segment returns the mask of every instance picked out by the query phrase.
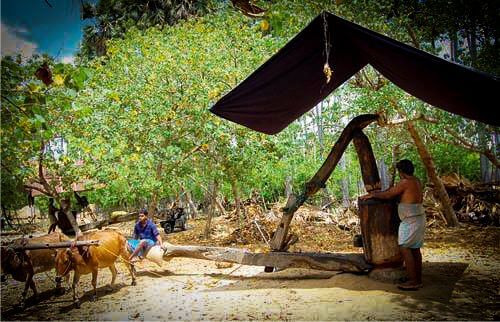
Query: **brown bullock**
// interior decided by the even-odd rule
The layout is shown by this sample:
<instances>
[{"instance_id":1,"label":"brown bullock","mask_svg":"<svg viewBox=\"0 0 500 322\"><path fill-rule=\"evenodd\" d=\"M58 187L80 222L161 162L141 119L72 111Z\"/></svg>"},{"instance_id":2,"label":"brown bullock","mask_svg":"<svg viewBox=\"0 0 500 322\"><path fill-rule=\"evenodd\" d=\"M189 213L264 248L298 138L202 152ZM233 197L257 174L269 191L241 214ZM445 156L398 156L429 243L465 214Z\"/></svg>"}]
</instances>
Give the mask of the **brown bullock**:
<instances>
[{"instance_id":1,"label":"brown bullock","mask_svg":"<svg viewBox=\"0 0 500 322\"><path fill-rule=\"evenodd\" d=\"M89 240L99 240L99 246L74 247L66 249L58 250L56 260L56 270L59 279L74 270L74 274L72 286L73 292L73 299L77 308L80 305L77 287L78 282L81 275L92 273L93 300L95 300L97 293L96 286L98 269L108 267L112 274L111 287L113 287L116 278L117 272L115 265L116 260L120 255L126 263L132 278L132 285L136 285L134 268L128 261L129 254L126 244L126 239L120 232L113 230L102 230L84 233L76 239L80 241Z\"/></svg>"},{"instance_id":2,"label":"brown bullock","mask_svg":"<svg viewBox=\"0 0 500 322\"><path fill-rule=\"evenodd\" d=\"M1 247L1 258L2 280L5 276L2 274L10 274L15 280L25 282L25 287L22 296L21 305L24 306L28 289L30 286L33 291L35 300L37 299L38 294L33 277L37 273L50 271L55 267L56 249L43 249L35 250L15 251L12 246L35 244L42 243L56 243L69 240L66 236L58 232L38 237L28 238L22 238L14 240L10 245ZM61 289L60 279L56 284L57 289Z\"/></svg>"}]
</instances>

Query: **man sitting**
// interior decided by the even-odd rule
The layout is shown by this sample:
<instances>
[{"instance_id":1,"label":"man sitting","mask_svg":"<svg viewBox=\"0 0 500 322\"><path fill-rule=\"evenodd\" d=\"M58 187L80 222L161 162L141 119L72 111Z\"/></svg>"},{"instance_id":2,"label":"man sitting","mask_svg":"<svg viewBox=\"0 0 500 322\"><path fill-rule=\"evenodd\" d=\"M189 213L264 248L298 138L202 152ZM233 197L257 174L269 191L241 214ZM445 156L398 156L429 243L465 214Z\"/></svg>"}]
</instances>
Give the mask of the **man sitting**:
<instances>
[{"instance_id":1,"label":"man sitting","mask_svg":"<svg viewBox=\"0 0 500 322\"><path fill-rule=\"evenodd\" d=\"M156 226L151 219L148 218L148 212L146 209L142 209L139 213L139 218L135 225L134 230L134 239L127 241L132 251L132 253L129 258L130 262L136 256L143 257L152 246L157 245L162 246L162 240L158 230Z\"/></svg>"}]
</instances>

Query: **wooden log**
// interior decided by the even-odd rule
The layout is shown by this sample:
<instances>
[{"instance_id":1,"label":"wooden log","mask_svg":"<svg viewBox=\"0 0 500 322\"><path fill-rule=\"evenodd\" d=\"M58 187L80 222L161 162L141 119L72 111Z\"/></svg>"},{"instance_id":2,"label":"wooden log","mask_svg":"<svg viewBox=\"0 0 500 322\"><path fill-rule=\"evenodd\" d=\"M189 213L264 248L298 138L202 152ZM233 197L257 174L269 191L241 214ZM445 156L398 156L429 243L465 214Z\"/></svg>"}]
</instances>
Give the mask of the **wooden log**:
<instances>
[{"instance_id":1,"label":"wooden log","mask_svg":"<svg viewBox=\"0 0 500 322\"><path fill-rule=\"evenodd\" d=\"M321 167L313 177L306 185L306 190L308 198L320 189L324 187L326 182L335 168L348 145L356 134L360 132L364 128L373 122L378 120L379 116L375 114L363 114L365 115L360 115L351 120L345 128L336 142L327 158L324 162Z\"/></svg>"},{"instance_id":2,"label":"wooden log","mask_svg":"<svg viewBox=\"0 0 500 322\"><path fill-rule=\"evenodd\" d=\"M281 218L280 223L274 233L270 243L271 249L276 251L285 250L287 247L287 237L290 224L294 214L299 207L305 202L306 198L304 195L298 196L291 194L288 199L286 206L282 209L283 213Z\"/></svg>"},{"instance_id":3,"label":"wooden log","mask_svg":"<svg viewBox=\"0 0 500 322\"><path fill-rule=\"evenodd\" d=\"M105 219L106 220L95 221L90 223L79 225L79 227L83 233L84 232L93 229L99 228L99 229L109 224L109 220Z\"/></svg>"},{"instance_id":4,"label":"wooden log","mask_svg":"<svg viewBox=\"0 0 500 322\"><path fill-rule=\"evenodd\" d=\"M116 216L109 219L109 223L111 224L129 221L136 219L137 219L138 213L139 212L132 212L125 215L120 216Z\"/></svg>"},{"instance_id":5,"label":"wooden log","mask_svg":"<svg viewBox=\"0 0 500 322\"><path fill-rule=\"evenodd\" d=\"M360 165L363 180L365 188L369 192L375 190L381 190L381 185L380 178L376 162L370 142L367 136L360 130L356 130L353 135L353 142L356 150Z\"/></svg>"},{"instance_id":6,"label":"wooden log","mask_svg":"<svg viewBox=\"0 0 500 322\"><path fill-rule=\"evenodd\" d=\"M90 245L98 246L100 241L98 240L92 240L88 241L79 241L73 242L71 241L55 243L37 243L22 245L18 245L6 246L16 251L31 250L44 249L63 248L67 248L73 246L92 246ZM29 239L26 240L29 242Z\"/></svg>"},{"instance_id":7,"label":"wooden log","mask_svg":"<svg viewBox=\"0 0 500 322\"><path fill-rule=\"evenodd\" d=\"M371 269L371 265L366 262L362 254L355 253L343 254L313 253L295 253L281 252L259 253L253 253L243 249L202 246L175 245L164 242L163 246L166 250L163 256L163 260L169 260L174 257L185 257L216 261L236 263L246 265L263 266L285 268L305 268L330 271L359 272L367 272Z\"/></svg>"},{"instance_id":8,"label":"wooden log","mask_svg":"<svg viewBox=\"0 0 500 322\"><path fill-rule=\"evenodd\" d=\"M397 214L397 208L394 201L373 199L365 200L358 199L359 213L361 224L361 229L363 240L363 245L365 258L368 263L373 265L377 268L394 267L400 267L402 264L402 256L398 244L398 236L399 218Z\"/></svg>"}]
</instances>

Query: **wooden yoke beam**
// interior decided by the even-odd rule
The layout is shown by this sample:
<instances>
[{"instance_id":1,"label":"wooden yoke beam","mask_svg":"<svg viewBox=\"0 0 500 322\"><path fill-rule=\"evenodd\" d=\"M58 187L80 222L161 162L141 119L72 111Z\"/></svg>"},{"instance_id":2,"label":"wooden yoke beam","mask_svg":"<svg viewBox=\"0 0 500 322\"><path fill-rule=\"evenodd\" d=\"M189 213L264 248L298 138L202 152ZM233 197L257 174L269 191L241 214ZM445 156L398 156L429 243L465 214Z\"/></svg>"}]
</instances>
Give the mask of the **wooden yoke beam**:
<instances>
[{"instance_id":1,"label":"wooden yoke beam","mask_svg":"<svg viewBox=\"0 0 500 322\"><path fill-rule=\"evenodd\" d=\"M370 163L369 170L364 170L364 165L365 159L374 161L373 153L367 137L360 131L367 126L380 118L375 114L364 114L356 117L349 122L332 148L327 158L317 172L305 185L303 193L298 196L291 194L286 205L282 210L283 214L279 225L274 234L270 244L272 251L282 251L288 249L293 238L287 236L288 234L289 226L295 212L306 200L320 189L325 187L325 184L338 163L349 143L355 138L355 143L358 147L356 149L360 155L360 162L364 180L365 178L365 171L371 187L376 186L376 178L378 178L378 170L375 178L373 174L373 169L377 170L376 163ZM378 185L380 188L380 179L378 179Z\"/></svg>"},{"instance_id":2,"label":"wooden yoke beam","mask_svg":"<svg viewBox=\"0 0 500 322\"><path fill-rule=\"evenodd\" d=\"M37 243L21 245L13 245L1 246L4 247L10 248L15 251L34 250L44 249L65 248L71 247L88 246L99 246L100 242L99 240L91 240L87 241L69 241L54 243Z\"/></svg>"}]
</instances>

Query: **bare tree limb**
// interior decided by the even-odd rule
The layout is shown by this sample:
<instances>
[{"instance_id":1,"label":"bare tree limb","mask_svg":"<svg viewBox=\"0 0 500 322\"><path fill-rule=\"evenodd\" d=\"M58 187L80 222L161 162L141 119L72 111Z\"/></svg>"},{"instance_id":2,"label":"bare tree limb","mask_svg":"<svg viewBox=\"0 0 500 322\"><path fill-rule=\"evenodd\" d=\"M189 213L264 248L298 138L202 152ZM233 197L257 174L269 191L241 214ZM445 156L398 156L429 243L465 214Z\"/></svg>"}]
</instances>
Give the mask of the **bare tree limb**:
<instances>
[{"instance_id":1,"label":"bare tree limb","mask_svg":"<svg viewBox=\"0 0 500 322\"><path fill-rule=\"evenodd\" d=\"M27 116L30 117L30 115L17 104L15 103L9 98L3 95L0 97L4 99L8 102L13 106L15 107L21 112Z\"/></svg>"}]
</instances>

